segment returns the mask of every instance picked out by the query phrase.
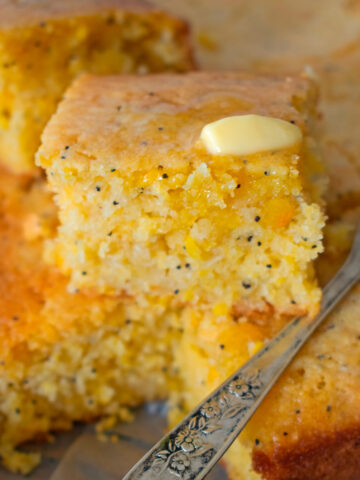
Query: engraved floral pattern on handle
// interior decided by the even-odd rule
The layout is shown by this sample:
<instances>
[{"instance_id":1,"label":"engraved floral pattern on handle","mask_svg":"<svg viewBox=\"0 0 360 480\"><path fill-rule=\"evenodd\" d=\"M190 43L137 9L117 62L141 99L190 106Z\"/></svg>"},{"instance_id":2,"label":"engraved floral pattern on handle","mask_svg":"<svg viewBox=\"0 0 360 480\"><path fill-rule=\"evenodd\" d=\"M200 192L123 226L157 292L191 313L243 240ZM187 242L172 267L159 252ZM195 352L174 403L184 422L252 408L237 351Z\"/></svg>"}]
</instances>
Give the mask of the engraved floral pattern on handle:
<instances>
[{"instance_id":1,"label":"engraved floral pattern on handle","mask_svg":"<svg viewBox=\"0 0 360 480\"><path fill-rule=\"evenodd\" d=\"M153 459L150 467L155 477L165 473L184 479L191 478L191 474L195 469L192 464L207 463L215 452L211 438L217 431L222 430L227 419L232 419L233 424L235 416L241 419L261 390L260 371L249 371L248 377L235 377L230 384L222 389L210 400L202 406L195 416L189 419L188 423L169 437L167 443L163 444L159 450L153 453Z\"/></svg>"}]
</instances>

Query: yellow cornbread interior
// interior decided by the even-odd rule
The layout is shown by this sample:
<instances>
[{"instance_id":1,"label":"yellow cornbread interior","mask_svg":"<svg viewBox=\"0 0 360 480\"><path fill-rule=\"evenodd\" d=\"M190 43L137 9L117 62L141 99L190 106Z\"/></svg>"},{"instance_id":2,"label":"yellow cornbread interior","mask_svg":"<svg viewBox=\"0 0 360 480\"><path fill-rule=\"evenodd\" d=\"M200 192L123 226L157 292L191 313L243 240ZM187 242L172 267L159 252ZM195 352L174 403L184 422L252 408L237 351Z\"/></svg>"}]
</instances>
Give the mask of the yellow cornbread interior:
<instances>
[{"instance_id":1,"label":"yellow cornbread interior","mask_svg":"<svg viewBox=\"0 0 360 480\"><path fill-rule=\"evenodd\" d=\"M303 133L303 142L291 148L246 155L211 155L199 140L202 126L234 113L257 109L239 92L224 94L225 87L216 85L216 90L186 101L187 89L155 90L159 77L127 78L125 87L120 88L125 78L99 79L86 75L72 86L43 134L43 143L38 154L38 163L46 169L49 183L59 208L60 222L55 238L48 242L47 260L71 277L69 297L91 298L100 294L119 309L134 309L140 324L141 318L155 329L161 323L168 334L162 344L170 370L164 370L168 395L172 393L177 412L181 414L258 350L292 314L305 312L313 315L318 307L320 296L311 263L321 250L321 230L324 219L319 200L321 187L316 176L322 173L314 143L301 119L307 118L307 109L300 100L283 118L295 121ZM153 341L159 332L147 330L149 341L141 335L142 346L134 342L134 348L146 353L146 360L151 366ZM249 472L253 438L243 443L237 443L232 452L244 452ZM176 81L184 76L166 75L160 79L166 84ZM253 96L257 99L261 93L268 98L268 92L256 87ZM133 92L128 84L140 82L140 91ZM133 380L125 375L124 386L126 392ZM197 81L190 76L189 80L191 93ZM277 107L282 114L288 98ZM131 360L138 366L140 358L130 355ZM185 98L179 99L173 91L179 91ZM118 332L121 339L125 329ZM132 319L130 312L124 316Z\"/></svg>"},{"instance_id":2,"label":"yellow cornbread interior","mask_svg":"<svg viewBox=\"0 0 360 480\"><path fill-rule=\"evenodd\" d=\"M192 64L190 57L184 24L163 14L154 12L138 14L113 10L102 14L53 19L34 25L0 29L0 156L2 161L16 172L31 171L34 167L34 155L39 145L41 133L47 121L55 110L64 90L78 74L85 71L102 74L175 70L182 71L190 68Z\"/></svg>"},{"instance_id":3,"label":"yellow cornbread interior","mask_svg":"<svg viewBox=\"0 0 360 480\"><path fill-rule=\"evenodd\" d=\"M359 285L330 316L288 368L270 392L243 432L224 456L224 462L231 477L237 480L281 479L302 478L304 464L296 460L301 457L307 464L307 478L312 478L317 469L326 462L331 465L327 449L333 450L335 457L342 454L341 437L349 435L349 444L357 446L359 414L357 407L357 392L360 385L358 351ZM179 380L171 395L170 425L174 425L266 344L286 324L286 319L280 319L276 324L243 317L235 319L229 315L210 313L200 314L194 309L185 309L181 315L182 334L175 346L174 363L179 372ZM215 424L221 423L219 405L209 404L214 410L207 410L207 420Z\"/></svg>"},{"instance_id":4,"label":"yellow cornbread interior","mask_svg":"<svg viewBox=\"0 0 360 480\"><path fill-rule=\"evenodd\" d=\"M126 408L154 399L165 399L174 387L177 376L172 361L173 346L181 333L176 327L176 311L168 312L159 304L152 306L151 312L135 304L108 297L82 294L70 294L67 290L67 279L41 261L44 239L51 235L56 225L56 210L43 179L34 183L25 178L9 174L0 169L0 243L1 249L0 268L0 461L11 471L27 473L40 461L40 453L25 453L14 447L28 440L50 439L50 431L69 429L75 420L89 421L103 416L105 425L109 427L115 419L127 416Z\"/></svg>"},{"instance_id":5,"label":"yellow cornbread interior","mask_svg":"<svg viewBox=\"0 0 360 480\"><path fill-rule=\"evenodd\" d=\"M160 302L143 307L134 302L83 293L72 294L67 291L67 279L40 261L44 241L56 227L56 211L43 180L33 183L0 171L0 226L1 230L0 283L0 299L0 454L4 465L11 470L26 473L40 461L40 454L28 454L13 448L28 439L47 437L48 431L69 428L74 420L88 421L99 416L106 416L101 426L110 428L117 418L127 418L126 408L151 399L172 397L172 404L176 406L171 420L178 419L254 353L281 328L283 320L269 322L261 318L249 321L245 316L236 318L221 311L200 313L194 309L179 311L164 308ZM358 355L354 355L358 346L358 287L300 355L268 398L244 433L227 454L225 461L232 478L251 480L260 478L251 465L253 452L270 454L273 448L291 440L296 452L316 451L319 431L328 440L335 431L359 423L358 394L360 383ZM280 478L289 478L289 471L280 471Z\"/></svg>"},{"instance_id":6,"label":"yellow cornbread interior","mask_svg":"<svg viewBox=\"0 0 360 480\"><path fill-rule=\"evenodd\" d=\"M181 303L201 304L222 311L267 311L270 305L278 312L316 311L320 297L311 262L322 250L321 240L324 221L320 206L312 202L306 186L303 163L312 162L313 156L304 145L299 148L255 154L241 158L229 155L221 157L210 155L200 143L178 166L163 168L161 154L157 155L158 165L149 170L143 167L134 172L119 171L108 163L104 169L103 158L92 158L90 162L72 147L59 153L48 169L50 185L57 194L61 224L47 257L70 275L72 288L95 287L102 292L111 293L125 292L138 298L171 296Z\"/></svg>"},{"instance_id":7,"label":"yellow cornbread interior","mask_svg":"<svg viewBox=\"0 0 360 480\"><path fill-rule=\"evenodd\" d=\"M69 428L73 420L89 420L99 415L109 415L103 426L111 426L112 417L125 417L124 407L154 398L163 398L172 392L180 414L192 407L212 388L259 349L281 327L283 319L276 322L274 316L249 318L231 315L221 303L205 312L187 309L183 312L165 308L166 298L153 298L153 303L139 305L138 299L123 299L106 296L97 296L89 292L68 293L67 280L41 261L44 238L52 234L57 215L42 180L33 186L15 177L1 172L0 193L0 242L2 254L0 258L0 293L0 326L0 432L2 461L9 469L26 472L39 460L39 455L29 456L12 447L29 438L44 435L51 429ZM327 443L335 432L359 423L358 395L360 378L358 356L354 354L358 346L358 288L342 308L336 312L308 349L304 350L279 385L269 397L242 437L227 454L226 461L233 478L259 479L250 463L261 454L271 457L273 448L281 453L288 447L300 455L316 454L320 434ZM276 458L275 472L264 471L265 478L290 478L291 471L282 468L281 455ZM308 168L315 160L310 155ZM260 466L255 461L254 466L259 472Z\"/></svg>"},{"instance_id":8,"label":"yellow cornbread interior","mask_svg":"<svg viewBox=\"0 0 360 480\"><path fill-rule=\"evenodd\" d=\"M215 314L210 312L202 314L192 309L187 309L182 312L181 323L184 331L175 347L174 362L179 371L179 381L176 388L171 392L170 401L169 424L173 426L180 421L184 416L222 383L229 376L239 368L264 346L264 342L278 329L282 322L270 329L254 322L248 321L245 317L235 320L229 315L222 313ZM225 455L224 460L231 478L238 480L257 480L261 478L253 469L251 455L253 446L253 440L249 439L246 430L234 443ZM210 411L206 420L216 423L217 419L215 414L221 413L215 408L213 417Z\"/></svg>"},{"instance_id":9,"label":"yellow cornbread interior","mask_svg":"<svg viewBox=\"0 0 360 480\"><path fill-rule=\"evenodd\" d=\"M37 317L41 319L43 332L38 332L33 323L31 329L36 331L38 338L28 331L26 340L7 355L2 353L1 358L4 363L0 368L0 453L3 464L12 471L27 473L40 461L40 454L26 454L13 448L18 445L33 439L50 439L49 432L70 429L74 421L89 421L101 417L105 418L104 426L109 427L119 420L127 419L127 408L139 405L147 401L167 399L171 385L175 385L174 368L172 364L172 345L176 340L176 333L165 315L144 315L144 311L136 312L136 307L129 308L109 302L84 299L77 304L72 301L62 303L57 297L51 306L49 300ZM67 328L65 333L53 325L57 321ZM73 309L70 315L66 308Z\"/></svg>"},{"instance_id":10,"label":"yellow cornbread interior","mask_svg":"<svg viewBox=\"0 0 360 480\"><path fill-rule=\"evenodd\" d=\"M41 460L38 453L26 453L15 447L30 439L49 438L49 432L68 428L77 420L89 421L104 416L101 428L110 428L116 420L129 418L126 408L154 399L172 398L172 403L178 406L177 413L181 415L227 375L257 351L282 326L282 321L247 320L245 316L235 318L220 307L208 312L200 312L195 309L168 309L160 298L143 305L136 300L115 298L83 292L70 293L67 288L67 278L41 261L44 241L53 234L57 219L57 211L43 179L35 182L0 171L0 244L2 253L0 261L0 453L2 462L9 470L27 473ZM349 362L350 350L345 348L346 342L356 342L356 316L344 311L338 316L343 320L338 330L331 331L332 340L326 348L333 350L341 331L345 347L337 350L336 362L318 363L316 367L320 376L325 366L345 378L345 372L338 366ZM233 465L247 478L240 463L247 462L247 467L255 475L250 466L254 435L250 433L247 440L237 443L228 454L234 456ZM289 397L282 407L282 415L278 421L280 430L287 410L292 413L294 409L289 399L295 402L294 388L300 389L299 385L290 386ZM358 378L356 367L351 363L345 384L351 384L353 374ZM276 395L269 407L278 410ZM315 406L311 405L306 411L313 416ZM269 418L279 418L270 410ZM317 346L315 350L324 353L322 349ZM311 377L308 385L314 385Z\"/></svg>"}]
</instances>

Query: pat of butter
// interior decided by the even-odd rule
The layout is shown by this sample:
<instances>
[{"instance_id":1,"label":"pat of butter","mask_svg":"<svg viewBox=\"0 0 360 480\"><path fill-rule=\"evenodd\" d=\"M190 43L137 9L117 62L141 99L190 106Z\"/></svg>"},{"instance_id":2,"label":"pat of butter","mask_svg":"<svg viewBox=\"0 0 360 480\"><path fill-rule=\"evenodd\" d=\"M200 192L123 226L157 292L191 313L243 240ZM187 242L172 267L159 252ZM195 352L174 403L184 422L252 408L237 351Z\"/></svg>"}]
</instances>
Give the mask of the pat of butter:
<instances>
[{"instance_id":1,"label":"pat of butter","mask_svg":"<svg viewBox=\"0 0 360 480\"><path fill-rule=\"evenodd\" d=\"M251 114L250 115L232 116L224 118L206 125L202 130L200 137L209 153L214 154L244 155L271 150L278 150L295 146L301 142L302 137L302 133L299 127L283 120L275 118Z\"/></svg>"}]
</instances>

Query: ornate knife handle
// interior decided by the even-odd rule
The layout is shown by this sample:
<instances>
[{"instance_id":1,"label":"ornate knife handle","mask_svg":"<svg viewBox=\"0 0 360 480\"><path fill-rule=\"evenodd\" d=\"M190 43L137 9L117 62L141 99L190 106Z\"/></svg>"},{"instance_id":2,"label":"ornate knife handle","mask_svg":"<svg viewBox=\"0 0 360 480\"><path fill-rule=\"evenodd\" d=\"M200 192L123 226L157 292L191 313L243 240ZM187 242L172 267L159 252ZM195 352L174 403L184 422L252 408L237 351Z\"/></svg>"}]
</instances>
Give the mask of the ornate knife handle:
<instances>
[{"instance_id":1,"label":"ornate knife handle","mask_svg":"<svg viewBox=\"0 0 360 480\"><path fill-rule=\"evenodd\" d=\"M164 437L136 464L122 480L167 480L179 477L184 480L200 480L206 475L227 450L245 426L280 375L309 337L339 301L360 278L360 228L359 226L351 253L344 265L324 290L320 314L311 322L305 317L297 317L289 324L247 363L229 378L209 396L169 433Z\"/></svg>"}]
</instances>

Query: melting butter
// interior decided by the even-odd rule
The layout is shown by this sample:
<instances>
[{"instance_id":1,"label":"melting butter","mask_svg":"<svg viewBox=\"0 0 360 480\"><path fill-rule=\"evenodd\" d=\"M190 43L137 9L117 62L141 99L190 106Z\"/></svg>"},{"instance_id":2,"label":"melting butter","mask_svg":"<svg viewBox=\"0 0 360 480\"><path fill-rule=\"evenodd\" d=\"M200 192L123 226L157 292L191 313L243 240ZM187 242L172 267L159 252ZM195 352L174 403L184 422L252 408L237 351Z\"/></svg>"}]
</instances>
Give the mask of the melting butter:
<instances>
[{"instance_id":1,"label":"melting butter","mask_svg":"<svg viewBox=\"0 0 360 480\"><path fill-rule=\"evenodd\" d=\"M292 147L300 143L302 138L302 133L299 127L289 122L276 118L252 114L247 115L231 116L210 123L203 127L200 137L209 153L214 154L244 155L271 150L278 150Z\"/></svg>"}]
</instances>

